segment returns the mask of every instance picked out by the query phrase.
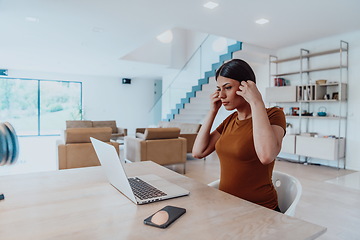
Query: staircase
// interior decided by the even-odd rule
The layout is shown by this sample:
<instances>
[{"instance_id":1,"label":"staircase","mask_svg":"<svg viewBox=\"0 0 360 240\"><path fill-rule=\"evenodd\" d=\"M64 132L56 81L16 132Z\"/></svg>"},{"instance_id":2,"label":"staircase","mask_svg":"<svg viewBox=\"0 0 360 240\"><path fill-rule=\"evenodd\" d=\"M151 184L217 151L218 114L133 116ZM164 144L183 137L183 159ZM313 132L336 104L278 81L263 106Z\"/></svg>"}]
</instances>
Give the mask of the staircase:
<instances>
[{"instance_id":1,"label":"staircase","mask_svg":"<svg viewBox=\"0 0 360 240\"><path fill-rule=\"evenodd\" d=\"M180 103L176 105L175 109L172 109L170 114L168 114L166 119L162 119L165 121L173 121L195 123L201 123L206 115L209 109L209 102L210 94L216 90L215 71L226 61L232 59L233 53L242 50L242 42L237 42L236 44L228 46L228 52L224 54L219 57L219 62L212 64L211 71L205 72L205 77L198 80L198 84L192 87L192 91L186 93L186 97L181 99Z\"/></svg>"}]
</instances>

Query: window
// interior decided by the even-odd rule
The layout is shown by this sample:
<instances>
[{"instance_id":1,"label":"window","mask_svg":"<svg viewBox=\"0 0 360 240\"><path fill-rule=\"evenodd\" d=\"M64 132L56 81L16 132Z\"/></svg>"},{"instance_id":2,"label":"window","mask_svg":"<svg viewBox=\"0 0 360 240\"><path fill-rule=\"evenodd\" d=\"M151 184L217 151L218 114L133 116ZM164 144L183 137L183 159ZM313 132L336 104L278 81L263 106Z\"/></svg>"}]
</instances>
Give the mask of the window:
<instances>
[{"instance_id":1,"label":"window","mask_svg":"<svg viewBox=\"0 0 360 240\"><path fill-rule=\"evenodd\" d=\"M79 82L55 81L28 79L0 78L0 120L10 122L16 130L18 135L22 136L37 135L50 135L59 134L61 129L65 129L65 120L82 120L82 84Z\"/></svg>"}]
</instances>

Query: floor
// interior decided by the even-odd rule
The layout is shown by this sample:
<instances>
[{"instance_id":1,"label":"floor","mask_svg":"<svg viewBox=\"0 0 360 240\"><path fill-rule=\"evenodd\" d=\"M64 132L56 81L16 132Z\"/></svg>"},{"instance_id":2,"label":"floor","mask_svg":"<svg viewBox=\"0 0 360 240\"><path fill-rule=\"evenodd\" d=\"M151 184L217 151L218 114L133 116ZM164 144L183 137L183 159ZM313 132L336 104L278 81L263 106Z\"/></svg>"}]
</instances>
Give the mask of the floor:
<instances>
[{"instance_id":1,"label":"floor","mask_svg":"<svg viewBox=\"0 0 360 240\"><path fill-rule=\"evenodd\" d=\"M278 160L275 165L275 170L287 173L298 178L302 185L303 193L297 208L295 217L320 225L327 227L327 232L318 239L323 240L327 239L332 240L344 239L345 240L360 239L360 172L333 168L329 167L313 165L306 165ZM189 156L186 168L186 176L193 178L202 183L208 183L219 178L219 162L216 154L212 154L204 160L195 160ZM173 170L182 173L182 166L172 166Z\"/></svg>"}]
</instances>

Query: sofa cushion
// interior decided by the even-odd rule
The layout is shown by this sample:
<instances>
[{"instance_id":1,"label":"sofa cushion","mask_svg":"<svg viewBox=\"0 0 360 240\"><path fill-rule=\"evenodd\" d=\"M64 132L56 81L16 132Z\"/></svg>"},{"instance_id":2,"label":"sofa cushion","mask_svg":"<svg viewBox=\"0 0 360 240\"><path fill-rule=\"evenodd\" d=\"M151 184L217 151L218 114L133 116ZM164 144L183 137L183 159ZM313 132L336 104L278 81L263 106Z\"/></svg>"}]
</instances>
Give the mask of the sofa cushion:
<instances>
[{"instance_id":1,"label":"sofa cushion","mask_svg":"<svg viewBox=\"0 0 360 240\"><path fill-rule=\"evenodd\" d=\"M143 138L145 140L161 139L178 138L180 133L180 129L178 128L147 128L144 133Z\"/></svg>"},{"instance_id":2,"label":"sofa cushion","mask_svg":"<svg viewBox=\"0 0 360 240\"><path fill-rule=\"evenodd\" d=\"M180 128L180 132L181 134L198 133L199 130L201 126L201 124L195 123L186 123L173 121L171 122L164 121L160 121L158 126L162 128Z\"/></svg>"},{"instance_id":3,"label":"sofa cushion","mask_svg":"<svg viewBox=\"0 0 360 240\"><path fill-rule=\"evenodd\" d=\"M198 133L199 130L201 126L201 124L187 123L182 123L180 127L180 130L181 134Z\"/></svg>"},{"instance_id":4,"label":"sofa cushion","mask_svg":"<svg viewBox=\"0 0 360 240\"><path fill-rule=\"evenodd\" d=\"M66 128L89 128L93 127L93 125L92 121L84 120L67 120L66 123Z\"/></svg>"},{"instance_id":5,"label":"sofa cushion","mask_svg":"<svg viewBox=\"0 0 360 240\"><path fill-rule=\"evenodd\" d=\"M110 120L108 121L92 121L93 127L110 127L112 129L112 133L118 133L118 130L116 125L116 121L114 120Z\"/></svg>"},{"instance_id":6,"label":"sofa cushion","mask_svg":"<svg viewBox=\"0 0 360 240\"><path fill-rule=\"evenodd\" d=\"M111 132L111 128L107 127L105 128L71 128L66 130L65 133L65 142L66 144L71 143L91 143L90 137L93 137L101 141L108 142L110 142Z\"/></svg>"}]
</instances>

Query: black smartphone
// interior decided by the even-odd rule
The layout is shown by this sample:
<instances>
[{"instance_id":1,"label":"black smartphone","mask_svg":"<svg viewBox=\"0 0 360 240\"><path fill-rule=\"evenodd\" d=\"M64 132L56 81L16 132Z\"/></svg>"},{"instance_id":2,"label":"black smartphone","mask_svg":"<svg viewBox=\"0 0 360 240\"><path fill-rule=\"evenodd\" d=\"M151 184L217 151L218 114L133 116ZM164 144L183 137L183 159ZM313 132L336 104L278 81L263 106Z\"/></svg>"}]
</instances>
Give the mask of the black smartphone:
<instances>
[{"instance_id":1,"label":"black smartphone","mask_svg":"<svg viewBox=\"0 0 360 240\"><path fill-rule=\"evenodd\" d=\"M150 225L156 227L162 228L166 228L172 223L186 212L186 209L178 207L172 206L165 206L165 207L161 209L144 220L144 224Z\"/></svg>"}]
</instances>

